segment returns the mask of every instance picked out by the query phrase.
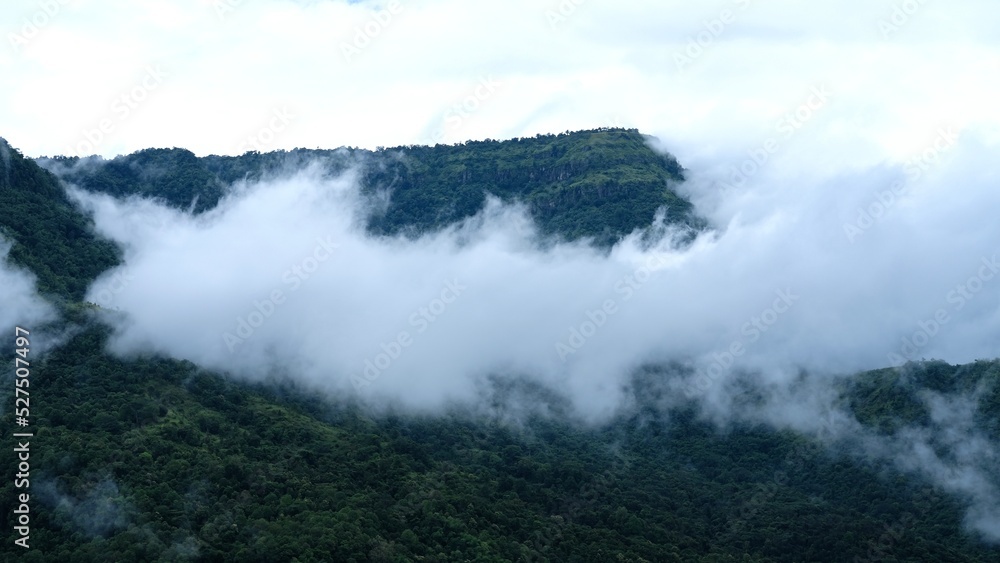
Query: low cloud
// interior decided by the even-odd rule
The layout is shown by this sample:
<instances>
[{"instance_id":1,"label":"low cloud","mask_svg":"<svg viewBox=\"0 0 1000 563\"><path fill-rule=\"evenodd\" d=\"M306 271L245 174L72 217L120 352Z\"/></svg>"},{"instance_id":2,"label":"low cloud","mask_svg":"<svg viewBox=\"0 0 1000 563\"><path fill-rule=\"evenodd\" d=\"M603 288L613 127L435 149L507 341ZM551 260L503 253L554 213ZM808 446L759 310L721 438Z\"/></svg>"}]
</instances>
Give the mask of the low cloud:
<instances>
[{"instance_id":1,"label":"low cloud","mask_svg":"<svg viewBox=\"0 0 1000 563\"><path fill-rule=\"evenodd\" d=\"M12 244L0 236L0 330L11 336L11 343L16 325L30 332L55 319L57 315L54 308L38 295L34 276L22 269L10 264L8 256Z\"/></svg>"},{"instance_id":2,"label":"low cloud","mask_svg":"<svg viewBox=\"0 0 1000 563\"><path fill-rule=\"evenodd\" d=\"M135 509L119 490L117 483L112 479L106 477L97 482L88 485L80 497L68 495L63 492L59 481L43 478L37 486L43 503L49 506L55 517L56 522L61 526L69 526L91 537L106 537L116 530L126 527L131 521Z\"/></svg>"},{"instance_id":3,"label":"low cloud","mask_svg":"<svg viewBox=\"0 0 1000 563\"><path fill-rule=\"evenodd\" d=\"M986 173L990 149L969 138L955 157L907 189L858 240L845 235L845 229L870 202L906 177L902 164L791 182L764 171L736 190L694 170L686 188L717 225L687 246L678 246L668 232L651 245L632 235L606 253L580 241L539 247L523 209L491 201L482 213L459 225L414 239L368 236L363 227L373 204L359 194L353 175L330 177L317 165L264 183L239 185L215 210L196 217L144 200L121 201L76 190L74 197L94 215L99 231L126 247L125 265L106 273L91 289L90 300L124 313L113 347L123 352L146 347L218 368L260 375L272 369L293 371L337 392L351 392L351 375L365 376L364 392L436 408L447 398L470 399L475 379L502 372L534 377L571 395L583 414L607 415L621 402L621 388L632 369L649 362L685 361L714 381L734 370L760 371L766 380L783 381L801 370L833 374L886 366L902 355L962 362L996 355L992 343L1000 327L1000 231L989 211L999 200Z\"/></svg>"},{"instance_id":4,"label":"low cloud","mask_svg":"<svg viewBox=\"0 0 1000 563\"><path fill-rule=\"evenodd\" d=\"M847 172L808 171L806 164L769 165L735 187L724 164L692 170L684 189L714 226L689 243L661 224L653 241L637 232L606 252L581 242L540 245L524 208L491 200L480 214L462 223L415 238L369 236L363 225L381 204L361 196L353 173L333 178L318 164L260 183L236 185L216 209L195 217L140 198L124 201L74 190L73 197L94 216L98 230L126 248L124 265L105 274L90 290L89 299L103 306L116 329L110 348L119 355L155 351L254 379L277 375L295 377L336 396L356 398L373 406L396 405L410 410L435 412L454 404L477 404L502 381L520 381L564 398L573 416L592 421L605 421L633 400L630 390L640 367L673 364L684 369L646 376L669 391L665 406L693 398L717 421L757 417L810 434L817 431L816 411L841 420L840 433L860 429L853 417L836 409L835 385L843 375L911 359L940 358L955 363L994 357L1000 319L1000 226L992 215L1000 201L989 172L994 147L974 132L966 132L918 178L903 160ZM859 238L844 229L890 195ZM999 511L983 510L969 521L982 530ZM749 405L741 398L750 388L765 398ZM926 475L940 476L931 462L917 462Z\"/></svg>"}]
</instances>

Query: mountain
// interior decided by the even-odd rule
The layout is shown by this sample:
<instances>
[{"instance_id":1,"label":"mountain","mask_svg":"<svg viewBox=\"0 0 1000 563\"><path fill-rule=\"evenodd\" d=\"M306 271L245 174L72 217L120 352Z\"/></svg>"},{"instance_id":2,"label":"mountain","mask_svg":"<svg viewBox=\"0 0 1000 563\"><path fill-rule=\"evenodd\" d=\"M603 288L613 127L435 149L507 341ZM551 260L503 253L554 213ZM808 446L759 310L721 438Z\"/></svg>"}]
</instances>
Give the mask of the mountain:
<instances>
[{"instance_id":1,"label":"mountain","mask_svg":"<svg viewBox=\"0 0 1000 563\"><path fill-rule=\"evenodd\" d=\"M0 139L0 158L3 169L0 173L0 235L12 244L8 257L13 263L26 268L37 276L40 291L48 296L67 301L81 301L89 284L102 272L118 264L122 253L112 242L102 239L94 233L92 220L83 214L71 203L58 179Z\"/></svg>"},{"instance_id":2,"label":"mountain","mask_svg":"<svg viewBox=\"0 0 1000 563\"><path fill-rule=\"evenodd\" d=\"M62 306L63 320L50 330L64 336L52 352L32 360L31 550L13 545L14 478L0 484L9 523L1 552L6 561L635 561L1000 561L1000 548L981 541L962 526L970 499L950 494L922 475L862 454L866 447L919 436L941 458L963 460L973 445L940 432L942 412L960 416L984 439L1000 442L1000 361L983 361L963 366L926 362L857 374L839 386L839 401L859 422L864 444L845 438L825 441L761 423L739 422L721 426L706 418L693 400L665 411L669 392L655 383L674 376L677 366L651 366L633 376L634 404L606 423L588 427L562 416L559 398L514 381L483 410L458 407L434 416L387 411L375 414L348 399L324 396L283 378L251 383L235 374L209 372L189 362L152 355L122 358L104 352L111 329L80 302L93 278L121 261L121 250L95 234L92 223L67 197L59 178L98 192L159 197L177 207L201 214L215 206L234 180L263 177L315 159L332 174L359 160L365 191L392 190L391 205L368 224L372 233L418 233L470 215L482 206L485 193L525 202L545 232L568 238L594 236L600 244L649 225L660 205L670 205L666 218L697 228L700 222L673 189L684 177L675 160L652 153L634 131L600 130L509 141L379 150L304 151L200 158L180 149L150 150L108 161L44 160L57 177L1 142L0 231L12 245L8 260L36 274L43 295ZM3 475L17 474L16 444L9 432L0 442ZM546 405L549 415L514 413L504 395ZM14 404L13 371L3 374L4 405ZM0 354L13 363L9 345Z\"/></svg>"},{"instance_id":3,"label":"mountain","mask_svg":"<svg viewBox=\"0 0 1000 563\"><path fill-rule=\"evenodd\" d=\"M997 561L998 552L969 538L961 528L961 503L920 480L905 477L886 464L870 466L789 433L740 424L723 433L688 409L663 417L650 408L592 430L543 416L518 427L460 411L434 418L392 414L373 419L348 403L328 402L288 383L251 385L201 370L189 363L153 358L123 361L100 353L104 331L91 327L48 358L40 367L38 427L33 527L39 532L32 551L23 556L7 541L1 550L21 561L178 561L521 561L870 561L889 553L897 561ZM894 404L879 393L897 387L884 373L862 374L870 387L851 398L859 410L886 410ZM13 475L15 461L6 455L3 469ZM8 499L14 494L12 479L0 491ZM997 362L987 366L995 383Z\"/></svg>"},{"instance_id":4,"label":"mountain","mask_svg":"<svg viewBox=\"0 0 1000 563\"><path fill-rule=\"evenodd\" d=\"M69 158L42 159L42 163L67 181L88 190L119 196L134 195L155 196L176 207L202 213L216 205L229 184L246 179L252 180L316 162L332 175L357 166L363 192L370 193L391 189L391 199L385 212L370 219L369 228L373 233L424 232L470 217L483 208L488 193L506 202L523 201L545 233L572 239L591 236L605 246L634 230L650 225L658 209L665 208L667 222L701 226L689 202L673 189L684 180L683 170L672 156L660 154L649 148L649 138L632 129L601 129L502 141L472 141L460 145L408 146L371 151L360 149L317 150L303 149L265 153L249 152L240 156L209 156L201 158L184 149L149 149L110 160Z\"/></svg>"}]
</instances>

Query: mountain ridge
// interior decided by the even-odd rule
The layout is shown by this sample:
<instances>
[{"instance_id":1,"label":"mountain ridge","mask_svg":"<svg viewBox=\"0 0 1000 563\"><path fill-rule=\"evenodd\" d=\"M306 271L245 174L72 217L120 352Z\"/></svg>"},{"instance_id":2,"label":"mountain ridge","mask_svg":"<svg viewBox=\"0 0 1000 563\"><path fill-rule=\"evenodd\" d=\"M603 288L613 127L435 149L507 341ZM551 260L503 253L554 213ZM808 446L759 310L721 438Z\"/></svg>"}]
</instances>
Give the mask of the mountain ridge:
<instances>
[{"instance_id":1,"label":"mountain ridge","mask_svg":"<svg viewBox=\"0 0 1000 563\"><path fill-rule=\"evenodd\" d=\"M33 362L33 414L39 448L33 451L32 550L25 555L8 538L0 552L21 561L327 561L789 561L808 560L997 561L1000 551L962 530L963 510L971 499L935 488L926 475L901 470L886 459L864 460L851 440L832 442L747 421L719 427L691 402L672 407L669 380L680 374L667 365L635 374L633 405L602 426L582 428L553 409L530 407L556 401L550 393L505 380L485 398L482 409L453 410L433 418L391 411L373 414L354 402L323 395L285 378L252 383L232 374L207 371L190 362L153 355L119 358L105 351L110 331L96 310L80 305L89 283L121 260L120 248L93 233L93 224L66 196L59 179L2 142L0 146L0 229L13 245L8 259L35 274L42 295L62 305L64 342ZM914 436L944 460L962 459L969 446L940 429L941 406L959 405L966 421L992 441L1000 441L1000 362L993 360L958 366L931 361L860 373L845 380L839 398L871 443ZM178 189L160 194L178 209L189 209L194 196L211 196L214 178L280 171L287 155L202 161L178 151L151 149L148 165L179 159L193 174L157 175L125 163L118 195L156 193L161 179ZM590 190L600 199L601 183L580 172L622 163L612 154L546 166L539 183L558 191ZM457 165L446 150L436 157L457 167L444 175L477 191L485 179L518 181L519 173ZM425 156L397 167L372 168L366 189L378 190L406 171L418 192L423 169L440 163ZM442 220L431 207L368 226L377 234L436 228ZM574 215L539 215L554 232L572 239ZM656 176L632 183L658 205ZM13 372L3 375L6 404L12 404ZM589 200L563 196L586 217ZM447 218L459 217L476 209L474 197ZM2 498L15 498L12 478L0 485ZM16 459L3 456L3 471L16 474ZM614 224L642 226L633 214ZM601 152L583 142L573 154ZM3 450L13 451L12 437L3 437ZM615 207L611 206L590 210L595 218ZM427 202L417 193L404 206ZM548 153L547 162L557 163L566 156ZM483 150L501 150L484 140Z\"/></svg>"},{"instance_id":2,"label":"mountain ridge","mask_svg":"<svg viewBox=\"0 0 1000 563\"><path fill-rule=\"evenodd\" d=\"M666 221L697 229L705 225L696 215L691 204L673 189L684 181L683 169L672 156L656 153L649 145L651 138L633 129L602 128L590 130L499 141L488 140L449 145L391 147L374 151L343 147L336 149L297 149L264 153L250 151L239 156L196 156L185 149L147 149L113 159L68 157L39 158L39 162L67 181L85 189L117 196L154 195L174 207L201 213L215 206L230 184L245 180L254 181L311 161L319 162L327 174L337 175L358 166L361 192L369 194L386 189L392 194L385 213L370 220L369 229L373 234L419 233L437 229L471 216L483 208L487 193L509 203L522 201L545 234L571 239L591 237L600 245L610 245L634 230L650 226L658 209L666 208Z\"/></svg>"}]
</instances>

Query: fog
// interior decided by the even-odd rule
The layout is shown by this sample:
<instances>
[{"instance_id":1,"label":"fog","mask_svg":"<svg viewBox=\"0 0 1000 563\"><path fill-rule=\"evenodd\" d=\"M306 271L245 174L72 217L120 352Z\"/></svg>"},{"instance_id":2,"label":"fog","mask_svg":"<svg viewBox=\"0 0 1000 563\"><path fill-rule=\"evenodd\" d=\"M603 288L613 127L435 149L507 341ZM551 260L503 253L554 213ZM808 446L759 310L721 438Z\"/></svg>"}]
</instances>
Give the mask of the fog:
<instances>
[{"instance_id":1,"label":"fog","mask_svg":"<svg viewBox=\"0 0 1000 563\"><path fill-rule=\"evenodd\" d=\"M0 330L9 335L10 343L14 342L15 327L20 327L30 332L55 319L56 315L53 307L38 295L34 276L10 263L8 256L12 245L0 235L0 305ZM28 334L30 344L32 335Z\"/></svg>"},{"instance_id":2,"label":"fog","mask_svg":"<svg viewBox=\"0 0 1000 563\"><path fill-rule=\"evenodd\" d=\"M353 176L327 177L320 164L262 183L237 186L215 211L196 217L143 200L120 201L75 190L74 196L95 218L99 231L126 247L125 265L106 273L92 288L88 299L124 314L114 346L121 353L148 347L214 367L260 375L273 368L292 370L329 389L352 393L351 375L362 375L369 359L379 372L362 393L433 410L449 399L470 399L476 379L498 372L527 375L569 393L581 414L604 417L621 402L620 390L630 370L648 361L687 360L698 368L706 394L733 368L759 370L766 381L781 381L801 369L829 375L904 363L908 359L941 358L954 363L994 357L998 322L1000 226L992 217L999 198L989 172L990 149L973 135L962 137L916 179L903 165L886 164L869 170L812 178L760 173L736 188L697 170L683 189L716 225L687 246L679 248L669 230L649 247L634 234L606 253L582 241L539 248L530 220L521 208L493 201L473 220L415 239L369 237L362 228L374 205L359 194Z\"/></svg>"},{"instance_id":3,"label":"fog","mask_svg":"<svg viewBox=\"0 0 1000 563\"><path fill-rule=\"evenodd\" d=\"M601 126L628 126L657 135L656 149L672 153L689 171L680 189L711 226L691 242L659 224L652 243L638 232L606 252L581 242L542 245L523 207L492 201L474 220L414 239L367 236L364 221L385 203L363 198L352 174L331 178L320 161L259 183L236 185L216 210L196 217L141 199L122 201L69 188L76 202L94 216L99 231L125 247L125 264L101 276L87 294L114 328L110 350L124 356L159 353L252 380L290 376L315 390L380 408L439 414L452 405L489 410L497 382L509 377L563 397L572 417L599 424L634 406L637 378L664 390L663 410L691 400L720 427L746 419L796 430L865 458L890 461L968 502L967 525L988 540L1000 541L996 446L972 424L982 390L961 396L922 395L934 424L875 436L837 406L836 383L858 371L936 357L955 364L997 356L1000 317L1000 228L995 156L1000 138L1000 51L990 2L814 2L727 0L718 3L549 1L501 5L435 0L388 10L388 2L277 2L129 3L56 8L26 4L4 16L9 47L0 53L0 64L14 80L0 94L4 131L28 154L116 155L150 147L182 146L202 155L310 147L402 145L522 136ZM0 238L0 328L42 326L55 312L37 295L31 275L10 265ZM516 391L506 413L552 409ZM184 28L188 41L178 47L176 30ZM643 370L666 364L682 369Z\"/></svg>"},{"instance_id":4,"label":"fog","mask_svg":"<svg viewBox=\"0 0 1000 563\"><path fill-rule=\"evenodd\" d=\"M640 367L674 361L692 373L655 382L671 390L669 404L696 398L716 420L755 419L817 435L823 429L832 439L862 432L853 417L835 410L832 384L845 375L927 357L956 363L995 357L1000 324L1000 225L994 217L1000 195L989 172L993 148L977 131L943 131L912 159L843 172L811 171L807 163L765 166L739 177L723 164L692 169L682 190L713 225L688 244L670 228L655 224L652 244L637 232L606 252L583 241L542 245L524 208L491 199L482 213L463 223L415 238L369 236L363 226L381 204L360 194L354 174L328 176L321 162L258 183L238 184L212 212L194 216L142 199L119 200L72 189L71 196L95 218L97 229L126 248L124 265L101 276L87 297L102 306L116 330L109 347L117 354L161 353L257 381L272 375L295 378L331 395L418 412L438 412L452 405L482 405L496 376L537 383L567 399L574 418L601 423L630 404L629 385ZM969 523L987 537L998 540L996 486L980 461L997 456L986 441L975 464L962 457L944 461L927 455L926 438L916 429L888 439L870 436L866 452L892 461L978 503ZM748 383L765 393L765 401L749 411L736 400ZM941 432L972 431L940 415ZM947 472L966 472L965 478L943 477Z\"/></svg>"}]
</instances>

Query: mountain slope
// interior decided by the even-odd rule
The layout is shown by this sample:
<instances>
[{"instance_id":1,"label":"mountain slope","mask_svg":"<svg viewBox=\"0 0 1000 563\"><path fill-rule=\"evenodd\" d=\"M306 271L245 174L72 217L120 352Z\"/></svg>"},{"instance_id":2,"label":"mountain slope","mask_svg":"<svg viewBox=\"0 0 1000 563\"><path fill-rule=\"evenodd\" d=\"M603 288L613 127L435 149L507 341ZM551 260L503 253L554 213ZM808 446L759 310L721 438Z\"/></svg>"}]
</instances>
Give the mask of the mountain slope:
<instances>
[{"instance_id":1,"label":"mountain slope","mask_svg":"<svg viewBox=\"0 0 1000 563\"><path fill-rule=\"evenodd\" d=\"M849 443L826 447L790 432L743 423L721 429L701 419L694 403L666 412L638 373L633 408L598 428L585 428L557 415L510 420L511 406L497 389L481 412L454 410L431 418L391 413L374 418L347 400L320 396L282 380L252 385L232 374L210 373L188 362L152 357L119 359L104 352L109 330L89 309L66 307L69 339L45 358L33 358L32 551L16 547L9 526L0 558L13 561L780 561L999 561L1000 548L979 542L961 526L967 500L934 488L918 474L903 473L890 462L860 459ZM372 153L387 164L367 168L366 189L373 190L409 173L412 195L397 195L400 209L371 225L374 231L393 232L430 227L474 209L455 204L468 183L470 195L488 184L501 196L529 201L565 191L567 215L544 215L544 204L532 204L545 229L570 237L581 216L611 214L613 194L590 206L573 186L605 170L650 169L667 164L643 163L613 147L638 146L629 135L600 144L604 132L542 138L550 147L579 142L571 152L591 156L578 172L572 157L554 174L549 167L564 156L545 155L521 172L537 183L521 191L496 171L466 164L462 174L440 170L470 157L473 163L501 163L503 150L523 151L543 145L484 142L465 157L461 148L407 150L411 157ZM11 259L35 272L48 295L70 302L79 301L92 278L118 261L118 249L94 236L89 221L72 207L53 177L11 149L3 155L0 227L14 243ZM890 438L908 430L925 431L942 458L959 456L962 444L935 434L938 403L960 405L981 434L1000 442L1000 362L986 361L958 367L934 362L859 374L844 383L841 400L872 435ZM196 195L210 209L212 184L275 170L290 158L314 158L315 153L196 158L174 150L144 154L150 164L164 160L205 172L136 171L145 192L125 181L120 192L161 196L186 209ZM10 432L0 440L2 470L9 476L18 472ZM419 193L429 178L453 178L440 201ZM524 401L550 402L554 399L530 388L507 390ZM0 376L4 404L13 405L13 372ZM11 523L14 479L5 479L0 488ZM330 152L329 171L352 162L341 152ZM620 225L644 226L636 215ZM587 233L616 224L609 218ZM645 188L654 200L657 179Z\"/></svg>"},{"instance_id":2,"label":"mountain slope","mask_svg":"<svg viewBox=\"0 0 1000 563\"><path fill-rule=\"evenodd\" d=\"M253 386L201 371L189 363L149 358L125 361L92 352L101 349L107 331L96 327L81 334L42 364L44 402L37 408L39 455L33 458L34 528L45 531L22 561L72 560L77 561L286 561L840 561L880 559L903 561L996 561L1000 551L977 543L960 529L961 504L914 478L904 478L887 466L868 467L789 433L750 426L735 426L723 434L685 409L664 417L652 411L624 416L598 429L583 429L559 419L534 418L518 429L483 416L454 412L437 417L387 416L372 421L357 409L281 383ZM4 482L0 494L10 499L13 482ZM3 471L14 472L14 460L6 456ZM874 395L859 395L856 400L880 402ZM7 541L1 551L16 553Z\"/></svg>"},{"instance_id":3,"label":"mountain slope","mask_svg":"<svg viewBox=\"0 0 1000 563\"><path fill-rule=\"evenodd\" d=\"M682 169L672 156L655 153L637 130L600 129L503 141L490 140L451 145L397 147L372 151L358 149L278 151L264 154L251 152L235 157L213 156L198 158L184 149L149 149L111 160L67 158L43 159L42 163L69 181L86 189L116 195L154 195L177 207L201 212L213 207L224 193L224 186L246 179L257 179L316 160L332 175L357 165L362 188L367 194L389 189L392 198L385 212L372 218L368 227L373 233L390 234L401 232L418 233L442 227L481 211L488 193L509 202L523 201L545 233L570 238L593 237L601 244L609 244L638 228L650 225L658 208L665 207L668 222L702 225L692 212L692 205L672 189L684 179Z\"/></svg>"},{"instance_id":4,"label":"mountain slope","mask_svg":"<svg viewBox=\"0 0 1000 563\"><path fill-rule=\"evenodd\" d=\"M112 242L102 239L94 234L92 221L73 206L56 177L38 166L0 138L0 234L12 244L9 257L11 261L32 271L37 277L40 292L49 296L69 301L81 301L89 284L97 275L119 263L121 252Z\"/></svg>"}]
</instances>

